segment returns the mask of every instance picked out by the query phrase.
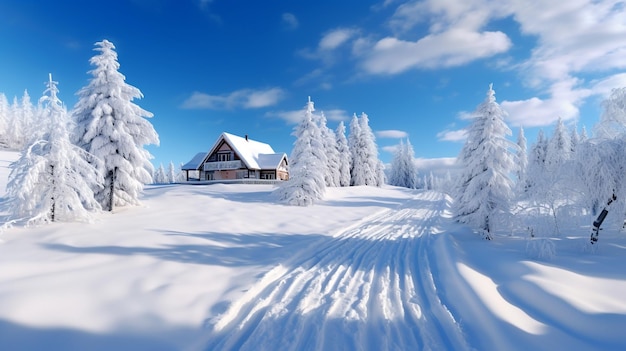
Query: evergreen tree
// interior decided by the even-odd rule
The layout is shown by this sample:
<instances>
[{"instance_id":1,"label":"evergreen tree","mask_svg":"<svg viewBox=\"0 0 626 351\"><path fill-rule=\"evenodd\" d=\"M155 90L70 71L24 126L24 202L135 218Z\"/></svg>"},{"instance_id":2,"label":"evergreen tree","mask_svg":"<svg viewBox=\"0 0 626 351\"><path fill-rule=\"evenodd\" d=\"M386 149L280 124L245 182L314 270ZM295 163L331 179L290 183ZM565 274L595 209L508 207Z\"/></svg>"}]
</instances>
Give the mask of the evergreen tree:
<instances>
[{"instance_id":1,"label":"evergreen tree","mask_svg":"<svg viewBox=\"0 0 626 351\"><path fill-rule=\"evenodd\" d=\"M345 135L345 126L342 120L338 126L335 132L336 143L337 151L339 158L339 186L344 187L350 186L350 179L351 155L350 150L347 139Z\"/></svg>"},{"instance_id":2,"label":"evergreen tree","mask_svg":"<svg viewBox=\"0 0 626 351\"><path fill-rule=\"evenodd\" d=\"M168 167L167 176L167 182L171 184L177 182L177 179L175 167L173 162L171 160Z\"/></svg>"},{"instance_id":3,"label":"evergreen tree","mask_svg":"<svg viewBox=\"0 0 626 351\"><path fill-rule=\"evenodd\" d=\"M325 180L326 186L332 187L336 187L340 185L340 169L339 171L340 163L339 154L336 143L335 135L332 130L327 127L327 120L323 112L319 115L319 125L322 141L327 158L327 161L325 171Z\"/></svg>"},{"instance_id":4,"label":"evergreen tree","mask_svg":"<svg viewBox=\"0 0 626 351\"><path fill-rule=\"evenodd\" d=\"M9 124L10 112L10 106L6 97L3 93L0 93L0 147L6 148L10 147L10 143L8 137Z\"/></svg>"},{"instance_id":5,"label":"evergreen tree","mask_svg":"<svg viewBox=\"0 0 626 351\"><path fill-rule=\"evenodd\" d=\"M276 190L280 201L282 201L290 205L308 206L323 198L326 186L323 170L327 162L325 151L319 126L315 123L313 114L314 110L314 104L309 97L305 110L303 119L294 129L293 134L296 138L290 158L290 175L289 180L282 183L280 187Z\"/></svg>"},{"instance_id":6,"label":"evergreen tree","mask_svg":"<svg viewBox=\"0 0 626 351\"><path fill-rule=\"evenodd\" d=\"M587 131L585 126L583 126L581 132L579 142L580 143L584 142L588 140L588 136Z\"/></svg>"},{"instance_id":7,"label":"evergreen tree","mask_svg":"<svg viewBox=\"0 0 626 351\"><path fill-rule=\"evenodd\" d=\"M91 58L90 62L95 68L89 72L93 77L88 85L78 92L79 99L74 110L74 117L77 122L76 143L103 161L100 170L105 179L105 188L97 190L96 197L105 210L112 211L115 206L134 205L139 203L138 198L144 184L151 183L153 167L149 160L153 157L143 146L159 143L158 135L146 118L152 117L151 113L136 105L133 101L143 97L140 90L126 83L125 76L118 71L119 65L114 45L106 39L95 44L98 54Z\"/></svg>"},{"instance_id":8,"label":"evergreen tree","mask_svg":"<svg viewBox=\"0 0 626 351\"><path fill-rule=\"evenodd\" d=\"M154 184L164 184L168 183L166 178L165 169L162 163L160 165L155 171L155 173L153 179Z\"/></svg>"},{"instance_id":9,"label":"evergreen tree","mask_svg":"<svg viewBox=\"0 0 626 351\"><path fill-rule=\"evenodd\" d=\"M577 130L577 126L575 125L572 129L570 135L570 139L571 153L573 156L576 151L577 147L580 142L580 135L579 135Z\"/></svg>"},{"instance_id":10,"label":"evergreen tree","mask_svg":"<svg viewBox=\"0 0 626 351\"><path fill-rule=\"evenodd\" d=\"M613 139L617 137L626 135L626 87L618 88L612 90L610 95L607 99L603 101L603 112L599 123L595 127L595 134L598 138L605 139Z\"/></svg>"},{"instance_id":11,"label":"evergreen tree","mask_svg":"<svg viewBox=\"0 0 626 351\"><path fill-rule=\"evenodd\" d=\"M378 153L374 135L369 125L369 119L366 113L362 113L359 119L355 113L350 125L350 132L349 145L352 157L351 180L351 184L357 186L363 185L376 186L381 186L384 182L384 167L378 157Z\"/></svg>"},{"instance_id":12,"label":"evergreen tree","mask_svg":"<svg viewBox=\"0 0 626 351\"><path fill-rule=\"evenodd\" d=\"M378 152L374 134L369 124L369 118L367 114L362 113L359 119L361 135L360 142L361 140L361 148L359 149L362 161L364 165L363 169L365 173L363 174L364 181L363 185L380 186L382 185L381 179L381 172L383 169L382 165L378 157Z\"/></svg>"},{"instance_id":13,"label":"evergreen tree","mask_svg":"<svg viewBox=\"0 0 626 351\"><path fill-rule=\"evenodd\" d=\"M513 156L510 150L516 146L505 138L512 133L504 121L506 113L497 103L495 97L495 92L490 84L486 100L479 105L475 113L475 117L467 133L468 137L457 160L461 167L460 181L455 194L455 217L457 221L470 225L482 231L484 239L492 239L491 233L496 217L502 213L509 213L509 203L512 193L512 182L508 175L514 167Z\"/></svg>"},{"instance_id":14,"label":"evergreen tree","mask_svg":"<svg viewBox=\"0 0 626 351\"><path fill-rule=\"evenodd\" d=\"M406 143L400 141L400 144L394 153L394 156L392 160L389 178L389 184L392 185L414 189L418 189L418 184L419 176L414 163L414 152L409 140L407 139Z\"/></svg>"},{"instance_id":15,"label":"evergreen tree","mask_svg":"<svg viewBox=\"0 0 626 351\"><path fill-rule=\"evenodd\" d=\"M555 126L553 134L548 143L545 161L548 172L558 174L559 169L565 162L571 158L571 140L567 131L561 118L559 118Z\"/></svg>"},{"instance_id":16,"label":"evergreen tree","mask_svg":"<svg viewBox=\"0 0 626 351\"><path fill-rule=\"evenodd\" d=\"M541 184L542 180L545 176L546 170L545 161L546 163L547 143L543 130L539 130L536 142L532 145L526 177L526 190L529 194L534 193L537 186Z\"/></svg>"},{"instance_id":17,"label":"evergreen tree","mask_svg":"<svg viewBox=\"0 0 626 351\"><path fill-rule=\"evenodd\" d=\"M518 185L522 190L526 183L526 174L528 165L527 144L527 140L525 136L523 127L520 127L518 134L517 143L518 147L517 158L517 177Z\"/></svg>"},{"instance_id":18,"label":"evergreen tree","mask_svg":"<svg viewBox=\"0 0 626 351\"><path fill-rule=\"evenodd\" d=\"M361 128L356 112L352 118L349 127L348 145L350 150L351 159L350 172L351 179L350 184L351 186L362 185L364 184L364 180L363 176L364 172L364 167L361 154L359 150L361 146Z\"/></svg>"},{"instance_id":19,"label":"evergreen tree","mask_svg":"<svg viewBox=\"0 0 626 351\"><path fill-rule=\"evenodd\" d=\"M103 180L97 169L88 162L91 156L71 143L69 131L71 123L69 116L58 97L57 82L53 81L51 75L42 99L41 121L47 121L44 125L47 130L41 139L28 146L17 161L12 164L7 191L9 198L9 208L13 217L25 219L30 223L45 223L55 221L84 220L89 218L89 212L101 209L91 189L100 187Z\"/></svg>"}]
</instances>

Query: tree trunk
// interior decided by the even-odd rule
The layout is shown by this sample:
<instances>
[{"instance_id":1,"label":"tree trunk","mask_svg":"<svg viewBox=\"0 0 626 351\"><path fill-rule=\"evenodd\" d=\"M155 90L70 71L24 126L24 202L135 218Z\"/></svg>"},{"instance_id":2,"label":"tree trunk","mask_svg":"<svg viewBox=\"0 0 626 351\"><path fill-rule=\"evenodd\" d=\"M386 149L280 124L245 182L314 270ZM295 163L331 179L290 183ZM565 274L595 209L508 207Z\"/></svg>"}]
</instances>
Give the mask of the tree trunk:
<instances>
[{"instance_id":1,"label":"tree trunk","mask_svg":"<svg viewBox=\"0 0 626 351\"><path fill-rule=\"evenodd\" d=\"M115 183L116 179L117 167L114 168L114 169L110 171L110 180L111 178L110 185L110 191L109 198L108 203L109 201L109 205L108 207L110 212L112 212L114 208L114 195Z\"/></svg>"},{"instance_id":2,"label":"tree trunk","mask_svg":"<svg viewBox=\"0 0 626 351\"><path fill-rule=\"evenodd\" d=\"M50 166L51 170L51 177L52 187L51 206L51 221L54 222L55 220L55 200L54 195L55 191L54 174L54 165L52 165Z\"/></svg>"}]
</instances>

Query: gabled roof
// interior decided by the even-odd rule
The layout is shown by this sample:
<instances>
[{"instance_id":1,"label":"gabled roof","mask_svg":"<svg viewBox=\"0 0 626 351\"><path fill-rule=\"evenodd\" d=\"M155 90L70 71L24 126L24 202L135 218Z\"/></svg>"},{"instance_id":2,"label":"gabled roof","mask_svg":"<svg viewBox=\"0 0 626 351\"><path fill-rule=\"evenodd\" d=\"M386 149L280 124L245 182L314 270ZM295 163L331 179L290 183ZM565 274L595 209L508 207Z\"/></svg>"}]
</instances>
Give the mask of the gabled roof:
<instances>
[{"instance_id":1,"label":"gabled roof","mask_svg":"<svg viewBox=\"0 0 626 351\"><path fill-rule=\"evenodd\" d=\"M274 154L260 154L258 158L258 162L261 169L275 169L279 166L283 159L283 158L287 158L285 153L276 153Z\"/></svg>"},{"instance_id":2,"label":"gabled roof","mask_svg":"<svg viewBox=\"0 0 626 351\"><path fill-rule=\"evenodd\" d=\"M244 163L248 169L273 169L277 168L281 161L283 156L287 156L283 153L277 154L269 144L238 136L224 132L219 137L207 155L206 153L203 161L215 152L223 140L229 144Z\"/></svg>"},{"instance_id":3,"label":"gabled roof","mask_svg":"<svg viewBox=\"0 0 626 351\"><path fill-rule=\"evenodd\" d=\"M195 155L192 159L192 160L188 162L181 167L182 170L198 170L203 162L207 155L206 152L200 152Z\"/></svg>"}]
</instances>

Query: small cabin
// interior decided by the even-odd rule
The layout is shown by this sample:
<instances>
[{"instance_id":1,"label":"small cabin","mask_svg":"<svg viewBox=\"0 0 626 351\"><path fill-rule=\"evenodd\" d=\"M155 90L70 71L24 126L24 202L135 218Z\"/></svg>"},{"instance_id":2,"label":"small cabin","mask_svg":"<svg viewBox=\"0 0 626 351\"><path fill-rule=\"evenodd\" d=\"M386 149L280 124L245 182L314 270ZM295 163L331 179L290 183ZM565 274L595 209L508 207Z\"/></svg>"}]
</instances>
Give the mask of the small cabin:
<instances>
[{"instance_id":1,"label":"small cabin","mask_svg":"<svg viewBox=\"0 0 626 351\"><path fill-rule=\"evenodd\" d=\"M289 180L287 155L283 153L276 153L269 144L264 143L250 139L247 135L243 137L224 132L218 138L208 153L203 152L199 153L190 161L182 167L188 181L249 180Z\"/></svg>"}]
</instances>

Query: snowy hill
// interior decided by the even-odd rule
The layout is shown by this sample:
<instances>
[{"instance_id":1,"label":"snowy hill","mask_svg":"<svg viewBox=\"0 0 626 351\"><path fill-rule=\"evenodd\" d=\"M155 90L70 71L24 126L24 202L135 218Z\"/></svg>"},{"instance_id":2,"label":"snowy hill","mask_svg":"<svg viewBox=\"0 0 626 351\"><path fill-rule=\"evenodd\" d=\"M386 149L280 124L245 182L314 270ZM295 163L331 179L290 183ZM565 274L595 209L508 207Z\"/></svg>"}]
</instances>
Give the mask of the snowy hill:
<instances>
[{"instance_id":1,"label":"snowy hill","mask_svg":"<svg viewBox=\"0 0 626 351\"><path fill-rule=\"evenodd\" d=\"M556 245L556 256L550 260L535 260L526 255L526 240L520 235L500 236L488 243L450 220L449 199L442 194L391 187L360 187L329 189L324 200L312 207L291 207L275 203L271 185L234 185L152 186L145 189L142 207L122 208L116 214L101 213L94 224L60 223L34 228L11 228L0 234L0 350L352 350L475 350L624 350L626 338L626 235L609 226L601 234L599 251L592 253L583 250L589 228L570 229L569 235L550 239ZM16 154L4 152L0 154L0 176L6 184L7 166Z\"/></svg>"}]
</instances>

